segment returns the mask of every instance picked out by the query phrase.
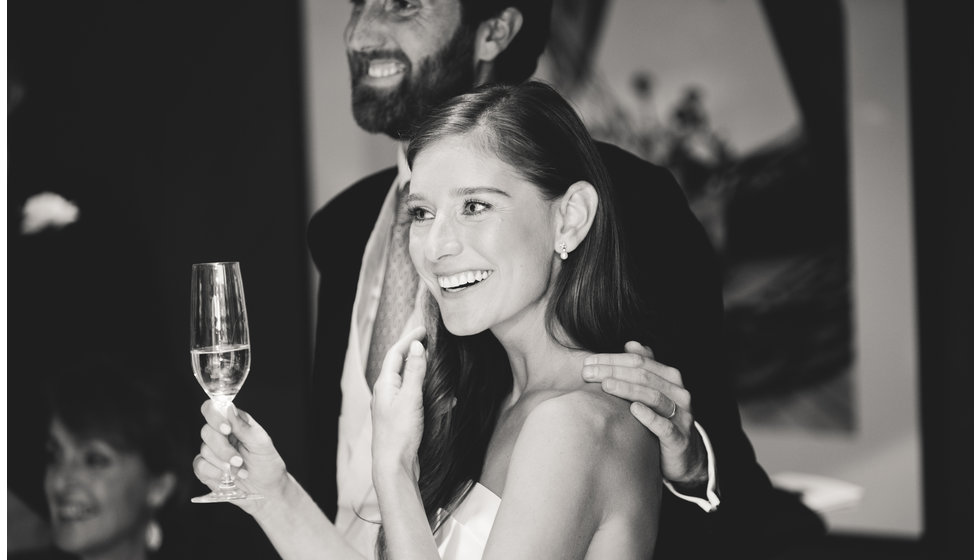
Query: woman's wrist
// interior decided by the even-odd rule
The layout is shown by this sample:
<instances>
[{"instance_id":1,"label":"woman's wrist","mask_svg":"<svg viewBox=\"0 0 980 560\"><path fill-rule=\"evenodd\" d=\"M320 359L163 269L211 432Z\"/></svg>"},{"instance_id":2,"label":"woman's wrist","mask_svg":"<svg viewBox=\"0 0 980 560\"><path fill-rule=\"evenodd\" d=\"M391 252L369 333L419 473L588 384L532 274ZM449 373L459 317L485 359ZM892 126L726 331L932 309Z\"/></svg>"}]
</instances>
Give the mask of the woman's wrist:
<instances>
[{"instance_id":1,"label":"woman's wrist","mask_svg":"<svg viewBox=\"0 0 980 560\"><path fill-rule=\"evenodd\" d=\"M417 484L418 478L418 463L416 458L409 459L405 458L393 457L388 458L382 457L372 462L372 476L375 487L381 489L393 484L401 484L408 483Z\"/></svg>"},{"instance_id":2,"label":"woman's wrist","mask_svg":"<svg viewBox=\"0 0 980 560\"><path fill-rule=\"evenodd\" d=\"M293 509L303 498L305 492L289 472L284 472L280 481L276 485L271 485L262 491L262 499L255 502L256 506L250 513L256 520L261 521L262 519L281 518L284 513Z\"/></svg>"}]
</instances>

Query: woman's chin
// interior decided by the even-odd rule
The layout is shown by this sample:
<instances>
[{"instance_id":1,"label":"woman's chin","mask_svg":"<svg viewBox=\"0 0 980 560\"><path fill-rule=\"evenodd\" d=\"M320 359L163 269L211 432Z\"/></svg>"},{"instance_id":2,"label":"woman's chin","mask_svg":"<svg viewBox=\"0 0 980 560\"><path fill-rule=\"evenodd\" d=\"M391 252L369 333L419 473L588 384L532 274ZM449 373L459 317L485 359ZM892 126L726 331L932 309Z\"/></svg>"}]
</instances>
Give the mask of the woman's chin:
<instances>
[{"instance_id":1,"label":"woman's chin","mask_svg":"<svg viewBox=\"0 0 980 560\"><path fill-rule=\"evenodd\" d=\"M477 325L470 321L456 320L449 319L448 321L444 315L443 320L446 329L453 335L461 337L475 335L488 329L485 325Z\"/></svg>"}]
</instances>

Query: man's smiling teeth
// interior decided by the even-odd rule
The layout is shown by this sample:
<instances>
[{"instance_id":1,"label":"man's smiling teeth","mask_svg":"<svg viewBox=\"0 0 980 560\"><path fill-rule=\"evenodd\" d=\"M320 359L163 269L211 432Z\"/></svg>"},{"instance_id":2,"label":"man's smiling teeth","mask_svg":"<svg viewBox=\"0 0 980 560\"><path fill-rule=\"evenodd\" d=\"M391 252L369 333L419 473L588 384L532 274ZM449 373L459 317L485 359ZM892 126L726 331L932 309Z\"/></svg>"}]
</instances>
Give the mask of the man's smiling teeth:
<instances>
[{"instance_id":1,"label":"man's smiling teeth","mask_svg":"<svg viewBox=\"0 0 980 560\"><path fill-rule=\"evenodd\" d=\"M368 69L368 76L375 78L382 78L394 75L401 72L403 68L403 64L393 61L385 61L381 62L377 61L370 62Z\"/></svg>"},{"instance_id":2,"label":"man's smiling teeth","mask_svg":"<svg viewBox=\"0 0 980 560\"><path fill-rule=\"evenodd\" d=\"M459 273L449 276L443 276L437 278L440 287L444 289L451 289L483 281L492 273L486 270L480 271L468 271Z\"/></svg>"}]
</instances>

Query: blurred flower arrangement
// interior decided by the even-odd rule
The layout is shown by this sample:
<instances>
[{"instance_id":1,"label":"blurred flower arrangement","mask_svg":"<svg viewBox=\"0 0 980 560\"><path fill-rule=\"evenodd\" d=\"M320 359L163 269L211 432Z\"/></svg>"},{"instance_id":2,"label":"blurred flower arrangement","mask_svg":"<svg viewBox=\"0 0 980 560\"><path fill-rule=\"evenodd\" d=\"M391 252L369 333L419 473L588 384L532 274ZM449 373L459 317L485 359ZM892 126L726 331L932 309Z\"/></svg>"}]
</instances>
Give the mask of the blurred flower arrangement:
<instances>
[{"instance_id":1,"label":"blurred flower arrangement","mask_svg":"<svg viewBox=\"0 0 980 560\"><path fill-rule=\"evenodd\" d=\"M47 229L60 229L77 221L80 215L80 210L76 204L55 193L46 191L30 196L26 201L22 210L22 218L20 230L23 235L31 235L39 233Z\"/></svg>"},{"instance_id":2,"label":"blurred flower arrangement","mask_svg":"<svg viewBox=\"0 0 980 560\"><path fill-rule=\"evenodd\" d=\"M683 188L691 209L703 225L723 265L726 318L726 349L745 418L764 423L783 407L784 399L800 398L809 387L822 388L828 413L815 420L811 414L797 421L812 428L850 429L853 419L848 377L853 358L849 267L846 239L841 237L840 219L825 219L843 213L827 195L813 148L804 129L792 129L747 154L737 154L711 121L705 106L706 93L698 85L688 85L667 112L658 112L655 75L638 71L631 76L627 97L622 99L594 73L565 86L594 137L617 145L670 170Z\"/></svg>"}]
</instances>

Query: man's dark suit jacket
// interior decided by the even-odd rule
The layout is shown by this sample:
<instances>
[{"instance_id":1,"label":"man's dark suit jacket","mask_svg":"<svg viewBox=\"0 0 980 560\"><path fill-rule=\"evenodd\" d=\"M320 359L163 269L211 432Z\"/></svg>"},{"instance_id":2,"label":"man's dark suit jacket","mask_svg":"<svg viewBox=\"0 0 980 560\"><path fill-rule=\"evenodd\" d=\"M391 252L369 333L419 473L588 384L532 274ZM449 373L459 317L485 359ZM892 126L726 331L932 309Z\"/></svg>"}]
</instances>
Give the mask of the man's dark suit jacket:
<instances>
[{"instance_id":1,"label":"man's dark suit jacket","mask_svg":"<svg viewBox=\"0 0 980 560\"><path fill-rule=\"evenodd\" d=\"M773 488L744 433L722 358L723 301L716 255L677 182L669 172L616 147L599 142L599 149L611 176L640 291L652 314L653 347L657 360L680 370L685 387L690 391L695 418L705 428L716 455L722 506L710 514L665 490L655 558L719 558L743 551L762 558L801 540L824 534L824 523L793 496ZM314 366L311 389L313 473L306 487L331 519L336 515L336 457L341 378L362 255L386 194L397 174L394 166L363 179L335 197L314 215L308 227L308 245L320 275Z\"/></svg>"}]
</instances>

